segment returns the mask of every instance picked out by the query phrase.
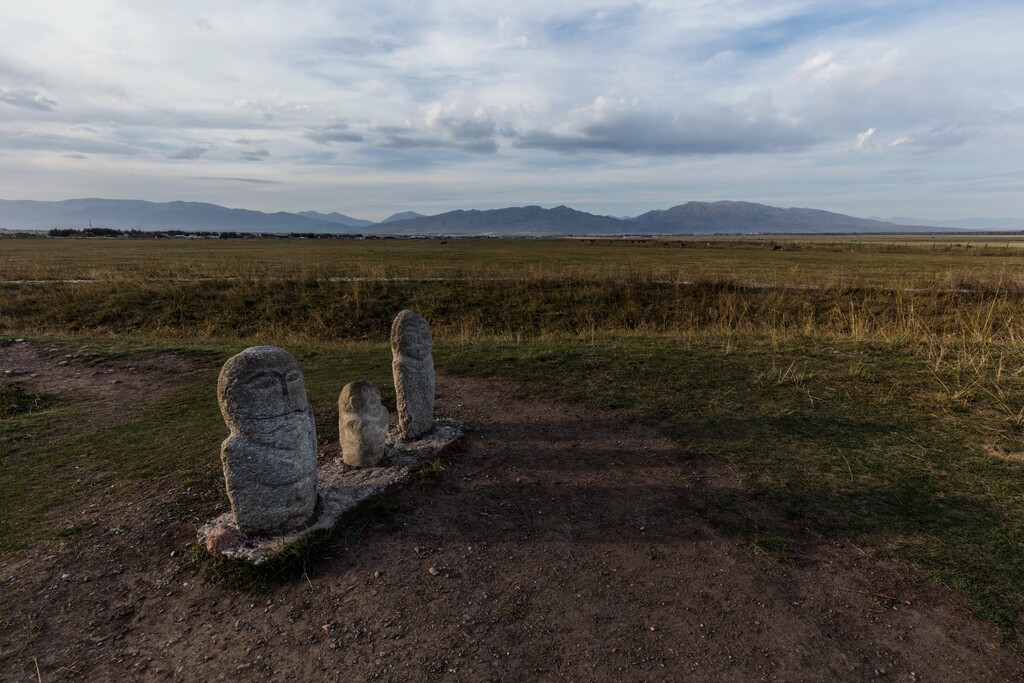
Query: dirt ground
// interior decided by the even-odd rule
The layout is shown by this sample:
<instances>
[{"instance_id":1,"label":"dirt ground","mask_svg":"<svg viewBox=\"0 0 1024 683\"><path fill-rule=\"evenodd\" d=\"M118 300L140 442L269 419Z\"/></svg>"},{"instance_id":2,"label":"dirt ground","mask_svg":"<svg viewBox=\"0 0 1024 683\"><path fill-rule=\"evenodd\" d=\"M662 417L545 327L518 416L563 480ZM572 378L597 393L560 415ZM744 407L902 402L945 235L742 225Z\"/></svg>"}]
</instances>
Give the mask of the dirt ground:
<instances>
[{"instance_id":1,"label":"dirt ground","mask_svg":"<svg viewBox=\"0 0 1024 683\"><path fill-rule=\"evenodd\" d=\"M45 394L80 403L85 407L83 419L95 427L120 421L144 407L165 398L177 389L200 378L203 371L201 359L164 354L113 362L91 353L88 345L67 353L56 348L40 348L28 340L18 343L7 342L0 346L0 382L15 382L29 386Z\"/></svg>"},{"instance_id":2,"label":"dirt ground","mask_svg":"<svg viewBox=\"0 0 1024 683\"><path fill-rule=\"evenodd\" d=\"M968 616L958 597L911 568L872 556L856 547L834 545L793 527L782 530L800 543L793 562L779 562L714 527L700 514L714 492L739 486L724 462L711 456L681 458L678 447L655 431L614 413L596 414L576 406L528 396L523 387L500 381L438 377L437 411L468 422L472 430L448 456L439 486L405 488L396 495L407 507L396 530L379 529L361 542L340 543L336 554L303 579L260 594L246 594L209 584L206 568L187 562L197 524L227 508L227 500L175 491L144 491L106 511L111 519L129 519L124 535L71 539L63 546L37 547L0 561L0 596L12 618L0 625L0 679L16 681L105 680L644 680L864 680L939 681L1020 680L1024 667L992 626ZM168 388L190 375L171 358L127 368L79 368L22 346L19 362L41 389L94 394L113 404L132 405L131 376L165 376ZM157 525L159 502L195 501L181 521ZM762 510L766 524L786 525Z\"/></svg>"}]
</instances>

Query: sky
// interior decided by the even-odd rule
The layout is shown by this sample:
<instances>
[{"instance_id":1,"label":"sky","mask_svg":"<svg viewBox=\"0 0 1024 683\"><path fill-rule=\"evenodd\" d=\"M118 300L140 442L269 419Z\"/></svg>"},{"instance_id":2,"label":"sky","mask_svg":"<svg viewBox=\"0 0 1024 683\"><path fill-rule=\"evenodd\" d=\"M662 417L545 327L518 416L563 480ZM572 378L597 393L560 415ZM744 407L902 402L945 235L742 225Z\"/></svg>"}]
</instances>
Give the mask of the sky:
<instances>
[{"instance_id":1,"label":"sky","mask_svg":"<svg viewBox=\"0 0 1024 683\"><path fill-rule=\"evenodd\" d=\"M1019 0L843 0L514 1L420 0L357 2L226 0L196 2L0 0L0 198L56 200L85 197L200 201L266 211L330 210L373 221L404 209L430 214L456 209L562 204L600 214L627 216L692 201L736 200L817 208L855 215L936 219L1024 216L1024 3Z\"/></svg>"}]
</instances>

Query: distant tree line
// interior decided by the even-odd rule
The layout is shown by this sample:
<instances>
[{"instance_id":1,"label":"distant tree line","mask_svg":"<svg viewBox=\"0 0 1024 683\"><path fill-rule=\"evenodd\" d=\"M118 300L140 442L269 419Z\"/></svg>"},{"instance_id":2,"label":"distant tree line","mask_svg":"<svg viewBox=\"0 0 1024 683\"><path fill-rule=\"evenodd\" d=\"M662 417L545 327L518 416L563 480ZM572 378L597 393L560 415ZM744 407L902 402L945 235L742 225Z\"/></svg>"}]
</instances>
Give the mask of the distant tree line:
<instances>
[{"instance_id":1,"label":"distant tree line","mask_svg":"<svg viewBox=\"0 0 1024 683\"><path fill-rule=\"evenodd\" d=\"M92 227L83 229L59 228L50 229L47 233L49 237L113 237L146 238L201 237L218 237L223 239L247 236L255 236L244 233L230 232L211 232L187 231L174 229L161 231L125 230L97 227Z\"/></svg>"},{"instance_id":2,"label":"distant tree line","mask_svg":"<svg viewBox=\"0 0 1024 683\"><path fill-rule=\"evenodd\" d=\"M109 228L89 228L84 230L72 229L52 229L48 231L48 235L52 237L113 237L125 235L123 231Z\"/></svg>"}]
</instances>

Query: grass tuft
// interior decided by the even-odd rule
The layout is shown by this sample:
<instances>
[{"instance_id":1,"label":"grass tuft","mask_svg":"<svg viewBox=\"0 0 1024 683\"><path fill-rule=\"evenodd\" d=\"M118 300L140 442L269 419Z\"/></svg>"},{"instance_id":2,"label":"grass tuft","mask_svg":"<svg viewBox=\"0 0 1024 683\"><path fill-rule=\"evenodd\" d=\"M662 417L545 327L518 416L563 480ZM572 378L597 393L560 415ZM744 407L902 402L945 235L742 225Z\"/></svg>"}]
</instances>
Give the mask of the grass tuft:
<instances>
[{"instance_id":1,"label":"grass tuft","mask_svg":"<svg viewBox=\"0 0 1024 683\"><path fill-rule=\"evenodd\" d=\"M19 415L43 412L56 404L56 399L39 393L18 382L11 383L0 383L0 419Z\"/></svg>"}]
</instances>

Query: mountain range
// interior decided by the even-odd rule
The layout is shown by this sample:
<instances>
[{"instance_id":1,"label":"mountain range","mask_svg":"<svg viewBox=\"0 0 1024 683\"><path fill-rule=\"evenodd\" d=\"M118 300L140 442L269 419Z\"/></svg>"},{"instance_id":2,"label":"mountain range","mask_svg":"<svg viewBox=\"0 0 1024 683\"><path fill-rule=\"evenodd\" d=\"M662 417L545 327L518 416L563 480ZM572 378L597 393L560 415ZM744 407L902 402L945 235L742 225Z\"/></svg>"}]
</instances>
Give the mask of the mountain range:
<instances>
[{"instance_id":1,"label":"mountain range","mask_svg":"<svg viewBox=\"0 0 1024 683\"><path fill-rule=\"evenodd\" d=\"M178 201L159 203L136 200L75 199L63 201L0 200L0 229L33 229L106 227L119 229L270 233L298 232L320 234L360 233L368 235L458 235L537 236L701 234L755 234L876 232L880 233L934 231L934 226L859 218L810 208L781 208L747 202L689 202L664 210L655 210L630 218L600 216L563 206L547 209L535 205L486 210L456 210L429 217L410 211L400 212L376 223L336 212L322 213L314 211L268 213L195 202ZM1016 219L1004 219L1012 228Z\"/></svg>"},{"instance_id":2,"label":"mountain range","mask_svg":"<svg viewBox=\"0 0 1024 683\"><path fill-rule=\"evenodd\" d=\"M781 208L747 202L720 201L711 203L701 202L690 202L664 210L650 211L630 220L657 232L691 234L714 233L835 233L858 232L889 232L914 228L914 226L896 226L890 223L808 208Z\"/></svg>"},{"instance_id":3,"label":"mountain range","mask_svg":"<svg viewBox=\"0 0 1024 683\"><path fill-rule=\"evenodd\" d=\"M176 229L198 231L281 232L327 232L338 231L337 224L285 212L271 213L222 207L214 204L178 201L159 203L135 200L75 199L55 202L18 200L0 200L0 227L26 229L72 228L104 227L118 229L161 230Z\"/></svg>"},{"instance_id":4,"label":"mountain range","mask_svg":"<svg viewBox=\"0 0 1024 683\"><path fill-rule=\"evenodd\" d=\"M360 228L375 224L372 221L354 218L337 212L326 214L315 211L302 211L295 214L306 218L340 224L349 227Z\"/></svg>"},{"instance_id":5,"label":"mountain range","mask_svg":"<svg viewBox=\"0 0 1024 683\"><path fill-rule=\"evenodd\" d=\"M551 235L609 235L636 232L638 228L634 224L609 217L596 215L561 206L550 209L544 209L538 206L526 206L487 210L457 210L434 216L425 216L389 222L387 228L390 233L405 235L428 234L459 235L513 235L528 236Z\"/></svg>"}]
</instances>

